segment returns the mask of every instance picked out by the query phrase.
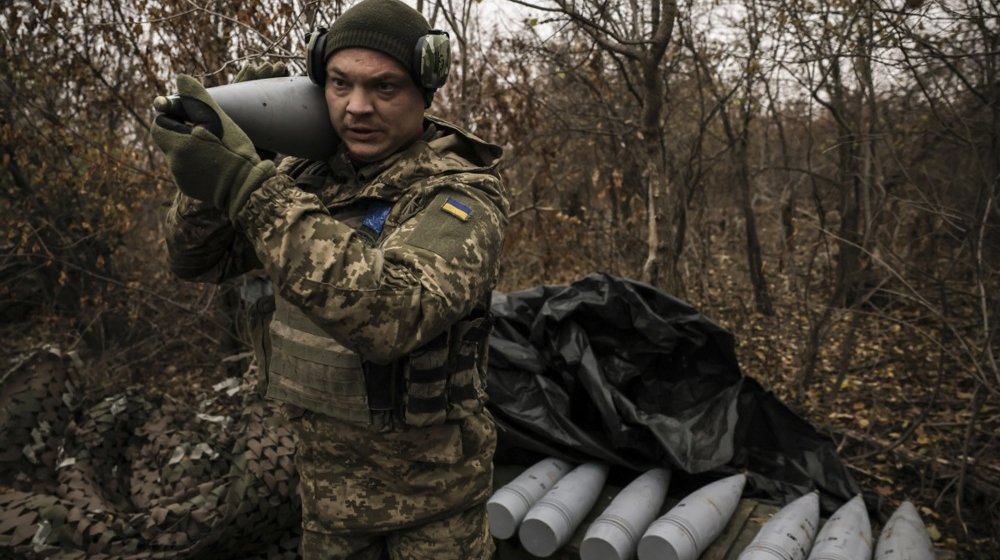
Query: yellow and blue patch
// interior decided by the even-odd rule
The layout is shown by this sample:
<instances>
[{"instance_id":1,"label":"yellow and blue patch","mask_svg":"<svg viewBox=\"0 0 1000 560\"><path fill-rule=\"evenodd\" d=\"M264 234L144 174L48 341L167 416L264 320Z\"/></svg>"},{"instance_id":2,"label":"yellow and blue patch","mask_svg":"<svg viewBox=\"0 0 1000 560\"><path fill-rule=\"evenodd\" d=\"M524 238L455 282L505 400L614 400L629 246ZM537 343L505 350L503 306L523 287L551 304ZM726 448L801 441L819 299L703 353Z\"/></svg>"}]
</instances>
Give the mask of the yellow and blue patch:
<instances>
[{"instance_id":1,"label":"yellow and blue patch","mask_svg":"<svg viewBox=\"0 0 1000 560\"><path fill-rule=\"evenodd\" d=\"M471 208L454 199L454 198L449 197L440 209L456 217L464 222L469 220L471 217L473 212Z\"/></svg>"}]
</instances>

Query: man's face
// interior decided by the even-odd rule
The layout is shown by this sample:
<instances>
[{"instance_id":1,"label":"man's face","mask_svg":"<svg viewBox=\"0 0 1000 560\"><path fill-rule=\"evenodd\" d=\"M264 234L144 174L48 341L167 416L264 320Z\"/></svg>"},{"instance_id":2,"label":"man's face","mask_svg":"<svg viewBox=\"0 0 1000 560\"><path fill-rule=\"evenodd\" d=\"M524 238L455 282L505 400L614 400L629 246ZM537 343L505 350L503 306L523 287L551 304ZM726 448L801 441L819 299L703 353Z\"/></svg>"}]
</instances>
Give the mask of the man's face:
<instances>
[{"instance_id":1,"label":"man's face","mask_svg":"<svg viewBox=\"0 0 1000 560\"><path fill-rule=\"evenodd\" d=\"M422 94L404 67L393 58L378 51L361 48L346 48L336 52L327 60L325 94L332 124L353 159L368 163L382 160L422 136L424 103Z\"/></svg>"}]
</instances>

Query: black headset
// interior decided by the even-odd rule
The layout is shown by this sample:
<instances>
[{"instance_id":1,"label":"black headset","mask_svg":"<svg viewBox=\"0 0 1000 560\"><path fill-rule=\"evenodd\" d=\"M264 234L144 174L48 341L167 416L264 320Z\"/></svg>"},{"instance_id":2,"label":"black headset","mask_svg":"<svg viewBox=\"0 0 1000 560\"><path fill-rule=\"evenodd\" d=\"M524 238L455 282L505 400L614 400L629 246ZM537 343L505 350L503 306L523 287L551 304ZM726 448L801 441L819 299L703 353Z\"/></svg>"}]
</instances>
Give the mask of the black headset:
<instances>
[{"instance_id":1,"label":"black headset","mask_svg":"<svg viewBox=\"0 0 1000 560\"><path fill-rule=\"evenodd\" d=\"M430 94L445 84L449 74L451 52L448 33L440 30L430 30L427 35L420 37L415 47L411 67L416 69L416 73L413 77L417 85ZM325 46L328 29L321 27L306 35L306 71L311 81L320 86L325 86L326 76Z\"/></svg>"}]
</instances>

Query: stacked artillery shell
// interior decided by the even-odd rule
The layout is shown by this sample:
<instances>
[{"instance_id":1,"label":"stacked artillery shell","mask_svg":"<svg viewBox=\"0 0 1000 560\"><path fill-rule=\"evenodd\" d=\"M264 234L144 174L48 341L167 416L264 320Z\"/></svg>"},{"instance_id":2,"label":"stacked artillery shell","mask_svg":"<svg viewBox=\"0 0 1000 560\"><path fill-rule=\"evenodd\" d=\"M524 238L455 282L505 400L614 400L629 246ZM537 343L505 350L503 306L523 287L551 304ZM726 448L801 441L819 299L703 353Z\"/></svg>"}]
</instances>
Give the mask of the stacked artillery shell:
<instances>
[{"instance_id":1,"label":"stacked artillery shell","mask_svg":"<svg viewBox=\"0 0 1000 560\"><path fill-rule=\"evenodd\" d=\"M304 76L255 80L208 88L209 95L248 136L257 148L315 160L327 160L335 151L339 141L330 121L323 89ZM155 98L154 106L158 111L169 114L177 118L184 118L183 109L177 96Z\"/></svg>"},{"instance_id":2,"label":"stacked artillery shell","mask_svg":"<svg viewBox=\"0 0 1000 560\"><path fill-rule=\"evenodd\" d=\"M737 507L746 481L746 475L738 474L709 484L690 494L664 515L652 523L638 544L638 555L640 560L696 560L723 530Z\"/></svg>"},{"instance_id":3,"label":"stacked artillery shell","mask_svg":"<svg viewBox=\"0 0 1000 560\"><path fill-rule=\"evenodd\" d=\"M659 468L647 471L622 490L598 518L589 526L581 545L580 552L582 560L626 560L632 557L641 536L659 512L665 499L670 479L670 471Z\"/></svg>"},{"instance_id":4,"label":"stacked artillery shell","mask_svg":"<svg viewBox=\"0 0 1000 560\"><path fill-rule=\"evenodd\" d=\"M496 491L486 505L492 536L501 539L507 539L515 534L519 525L530 508L559 480L572 468L570 463L554 458L547 458L530 467L512 481Z\"/></svg>"},{"instance_id":5,"label":"stacked artillery shell","mask_svg":"<svg viewBox=\"0 0 1000 560\"><path fill-rule=\"evenodd\" d=\"M519 539L523 547L530 553L539 557L547 557L566 544L596 501L607 477L608 469L607 465L595 463L585 463L564 476L529 510L519 528Z\"/></svg>"},{"instance_id":6,"label":"stacked artillery shell","mask_svg":"<svg viewBox=\"0 0 1000 560\"><path fill-rule=\"evenodd\" d=\"M843 560L870 559L872 552L872 538L870 522L863 499L858 495L846 503L834 513L819 532L808 558L810 560Z\"/></svg>"},{"instance_id":7,"label":"stacked artillery shell","mask_svg":"<svg viewBox=\"0 0 1000 560\"><path fill-rule=\"evenodd\" d=\"M778 511L760 530L751 543L742 552L737 560L804 560L809 552L815 536L819 518L819 501L817 493L813 492L799 498Z\"/></svg>"},{"instance_id":8,"label":"stacked artillery shell","mask_svg":"<svg viewBox=\"0 0 1000 560\"><path fill-rule=\"evenodd\" d=\"M874 560L935 560L935 555L931 541L924 524L913 504L908 501L904 501L891 516L882 531L875 550Z\"/></svg>"}]
</instances>

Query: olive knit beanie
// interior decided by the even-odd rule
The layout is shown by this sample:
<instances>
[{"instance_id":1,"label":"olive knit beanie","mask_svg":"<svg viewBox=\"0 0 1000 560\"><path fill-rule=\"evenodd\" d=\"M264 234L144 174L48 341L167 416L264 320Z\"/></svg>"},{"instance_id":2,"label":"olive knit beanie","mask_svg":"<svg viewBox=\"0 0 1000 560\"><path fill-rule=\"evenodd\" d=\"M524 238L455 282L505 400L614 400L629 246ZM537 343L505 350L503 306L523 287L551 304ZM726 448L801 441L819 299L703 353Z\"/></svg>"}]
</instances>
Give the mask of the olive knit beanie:
<instances>
[{"instance_id":1,"label":"olive knit beanie","mask_svg":"<svg viewBox=\"0 0 1000 560\"><path fill-rule=\"evenodd\" d=\"M358 47L380 51L398 60L417 81L420 69L415 66L415 51L418 40L430 31L430 26L421 13L398 0L364 0L343 13L331 26L325 40L324 60L328 60L335 51L345 48Z\"/></svg>"}]
</instances>

